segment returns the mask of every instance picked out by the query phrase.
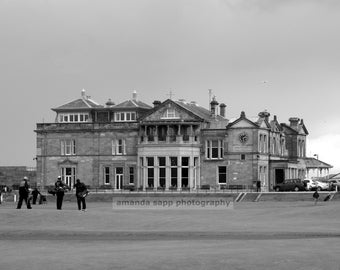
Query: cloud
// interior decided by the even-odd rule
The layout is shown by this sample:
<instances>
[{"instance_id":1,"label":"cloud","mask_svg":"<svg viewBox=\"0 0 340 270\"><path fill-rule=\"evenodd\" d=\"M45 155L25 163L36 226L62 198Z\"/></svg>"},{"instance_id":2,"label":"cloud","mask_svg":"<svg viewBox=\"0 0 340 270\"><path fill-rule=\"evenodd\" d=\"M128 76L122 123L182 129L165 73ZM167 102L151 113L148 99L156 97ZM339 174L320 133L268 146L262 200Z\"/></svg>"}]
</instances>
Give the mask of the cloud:
<instances>
[{"instance_id":1,"label":"cloud","mask_svg":"<svg viewBox=\"0 0 340 270\"><path fill-rule=\"evenodd\" d=\"M339 157L340 149L340 134L328 134L330 135L325 135L318 137L314 139L308 139L307 151L307 155L310 156L314 156L312 155L317 154L320 160L329 164L333 166L332 171L333 172L335 172L340 171L340 161Z\"/></svg>"}]
</instances>

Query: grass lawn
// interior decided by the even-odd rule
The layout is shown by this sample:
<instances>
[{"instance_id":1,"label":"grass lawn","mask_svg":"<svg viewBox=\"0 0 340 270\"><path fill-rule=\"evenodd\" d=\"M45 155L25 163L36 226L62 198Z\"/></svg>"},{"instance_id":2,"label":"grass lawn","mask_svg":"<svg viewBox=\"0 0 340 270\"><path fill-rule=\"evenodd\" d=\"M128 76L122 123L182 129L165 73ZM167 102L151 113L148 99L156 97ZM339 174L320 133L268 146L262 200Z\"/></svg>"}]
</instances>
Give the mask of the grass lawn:
<instances>
[{"instance_id":1,"label":"grass lawn","mask_svg":"<svg viewBox=\"0 0 340 270\"><path fill-rule=\"evenodd\" d=\"M54 203L34 206L31 210L25 209L17 210L12 202L0 205L0 269L83 269L213 269L329 269L340 270L340 202L321 202L315 207L311 201L295 202L267 202L235 204L233 209L113 209L111 203L88 203L88 212L79 212L75 203L64 203L63 211L56 211Z\"/></svg>"}]
</instances>

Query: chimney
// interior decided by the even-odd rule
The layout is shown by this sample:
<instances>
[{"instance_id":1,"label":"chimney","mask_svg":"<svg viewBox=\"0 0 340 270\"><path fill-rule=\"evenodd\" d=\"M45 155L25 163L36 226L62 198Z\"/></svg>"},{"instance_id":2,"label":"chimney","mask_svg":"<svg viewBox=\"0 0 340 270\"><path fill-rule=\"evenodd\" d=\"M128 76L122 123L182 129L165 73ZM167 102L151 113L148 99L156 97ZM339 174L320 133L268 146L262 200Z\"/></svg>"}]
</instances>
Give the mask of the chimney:
<instances>
[{"instance_id":1,"label":"chimney","mask_svg":"<svg viewBox=\"0 0 340 270\"><path fill-rule=\"evenodd\" d=\"M115 105L114 101L113 103L111 99L107 99L109 100L105 103L107 107L110 107Z\"/></svg>"},{"instance_id":2,"label":"chimney","mask_svg":"<svg viewBox=\"0 0 340 270\"><path fill-rule=\"evenodd\" d=\"M217 115L217 111L216 108L219 103L216 101L215 97L215 95L210 103L210 108L211 114L212 116L216 116Z\"/></svg>"},{"instance_id":3,"label":"chimney","mask_svg":"<svg viewBox=\"0 0 340 270\"><path fill-rule=\"evenodd\" d=\"M153 102L154 108L158 107L161 103L161 101L157 100L156 100Z\"/></svg>"},{"instance_id":4,"label":"chimney","mask_svg":"<svg viewBox=\"0 0 340 270\"><path fill-rule=\"evenodd\" d=\"M86 93L85 89L82 89L81 94L82 99L86 99Z\"/></svg>"},{"instance_id":5,"label":"chimney","mask_svg":"<svg viewBox=\"0 0 340 270\"><path fill-rule=\"evenodd\" d=\"M245 112L243 110L240 115L240 118L246 118Z\"/></svg>"},{"instance_id":6,"label":"chimney","mask_svg":"<svg viewBox=\"0 0 340 270\"><path fill-rule=\"evenodd\" d=\"M220 109L220 116L225 117L225 111L226 105L223 103L222 103L219 105Z\"/></svg>"},{"instance_id":7,"label":"chimney","mask_svg":"<svg viewBox=\"0 0 340 270\"><path fill-rule=\"evenodd\" d=\"M136 101L137 101L137 93L138 92L134 91L132 97L133 100Z\"/></svg>"},{"instance_id":8,"label":"chimney","mask_svg":"<svg viewBox=\"0 0 340 270\"><path fill-rule=\"evenodd\" d=\"M265 110L265 111L259 113L258 116L262 118L265 118L268 122L269 120L270 113Z\"/></svg>"},{"instance_id":9,"label":"chimney","mask_svg":"<svg viewBox=\"0 0 340 270\"><path fill-rule=\"evenodd\" d=\"M300 119L296 117L293 117L289 118L290 123L290 127L294 129L297 129L298 125L298 123Z\"/></svg>"}]
</instances>

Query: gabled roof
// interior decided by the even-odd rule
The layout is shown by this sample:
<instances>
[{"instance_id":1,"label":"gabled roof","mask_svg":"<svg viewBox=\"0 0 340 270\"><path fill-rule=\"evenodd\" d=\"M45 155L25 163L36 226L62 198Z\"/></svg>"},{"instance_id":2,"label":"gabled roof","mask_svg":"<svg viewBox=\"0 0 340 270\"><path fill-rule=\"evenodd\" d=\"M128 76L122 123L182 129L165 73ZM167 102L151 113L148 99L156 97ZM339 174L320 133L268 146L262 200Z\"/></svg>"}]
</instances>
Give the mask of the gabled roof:
<instances>
[{"instance_id":1,"label":"gabled roof","mask_svg":"<svg viewBox=\"0 0 340 270\"><path fill-rule=\"evenodd\" d=\"M329 175L329 179L340 179L340 173L335 173L337 174L331 174Z\"/></svg>"},{"instance_id":2,"label":"gabled roof","mask_svg":"<svg viewBox=\"0 0 340 270\"><path fill-rule=\"evenodd\" d=\"M210 121L212 117L211 116L211 112L205 108L203 107L202 107L196 103L187 102L183 101L172 101L175 103L186 110L207 121ZM219 115L216 115L215 121L216 120L224 120L226 119Z\"/></svg>"},{"instance_id":3,"label":"gabled roof","mask_svg":"<svg viewBox=\"0 0 340 270\"><path fill-rule=\"evenodd\" d=\"M281 123L282 128L289 132L291 134L300 134L307 135L309 134L307 129L306 128L302 119L301 119L299 123L294 126L289 125L284 123ZM298 117L297 119L299 120Z\"/></svg>"},{"instance_id":4,"label":"gabled roof","mask_svg":"<svg viewBox=\"0 0 340 270\"><path fill-rule=\"evenodd\" d=\"M56 108L52 108L52 110L57 111L76 110L85 110L95 108L102 108L103 106L90 99L81 98L79 99L78 99L63 105Z\"/></svg>"},{"instance_id":5,"label":"gabled roof","mask_svg":"<svg viewBox=\"0 0 340 270\"><path fill-rule=\"evenodd\" d=\"M128 100L113 106L112 107L112 108L119 109L133 109L140 108L147 109L151 109L152 107L141 101L137 100L136 100L130 99L132 100Z\"/></svg>"},{"instance_id":6,"label":"gabled roof","mask_svg":"<svg viewBox=\"0 0 340 270\"><path fill-rule=\"evenodd\" d=\"M178 111L181 111L187 115L186 117L188 118L192 118L193 121L206 122L224 122L224 128L228 120L221 116L220 115L212 116L210 111L206 109L195 103L191 102L191 103L179 100L180 101L176 101L169 99L168 99L158 105L148 112L143 118L146 122L148 118L159 111L159 112L163 110L169 106L174 106L172 107L177 108ZM175 121L177 120L176 119L170 119L168 120ZM178 121L183 121L183 119L178 119ZM159 120L163 121L166 119L161 119Z\"/></svg>"},{"instance_id":7,"label":"gabled roof","mask_svg":"<svg viewBox=\"0 0 340 270\"><path fill-rule=\"evenodd\" d=\"M259 124L257 123L258 119L259 118L254 118L248 119L246 116L244 111L242 111L239 118L235 119L235 118L230 120L229 125L228 123L227 128L230 128L234 126L243 121L244 121L254 127L259 128Z\"/></svg>"},{"instance_id":8,"label":"gabled roof","mask_svg":"<svg viewBox=\"0 0 340 270\"><path fill-rule=\"evenodd\" d=\"M333 166L329 164L319 160L315 158L306 158L304 159L306 166L306 168L320 168L318 169L325 168L332 168Z\"/></svg>"}]
</instances>

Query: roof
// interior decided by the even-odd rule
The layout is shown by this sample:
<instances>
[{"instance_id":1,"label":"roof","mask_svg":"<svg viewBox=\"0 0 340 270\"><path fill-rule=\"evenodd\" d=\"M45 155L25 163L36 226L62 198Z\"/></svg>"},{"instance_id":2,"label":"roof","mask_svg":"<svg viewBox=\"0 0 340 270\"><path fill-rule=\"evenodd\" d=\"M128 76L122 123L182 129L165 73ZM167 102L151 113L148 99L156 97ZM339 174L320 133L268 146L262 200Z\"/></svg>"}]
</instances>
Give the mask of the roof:
<instances>
[{"instance_id":1,"label":"roof","mask_svg":"<svg viewBox=\"0 0 340 270\"><path fill-rule=\"evenodd\" d=\"M87 109L98 108L102 108L103 106L98 104L98 103L90 99L80 98L63 105L56 108L51 109L55 111L64 110L72 110Z\"/></svg>"},{"instance_id":2,"label":"roof","mask_svg":"<svg viewBox=\"0 0 340 270\"><path fill-rule=\"evenodd\" d=\"M329 164L314 158L305 158L305 161L304 159L306 166L306 168L321 168L319 169L324 168L322 169L327 168L332 168L333 166Z\"/></svg>"},{"instance_id":3,"label":"roof","mask_svg":"<svg viewBox=\"0 0 340 270\"><path fill-rule=\"evenodd\" d=\"M187 102L183 101L172 101L181 107L187 110L201 118L207 121L211 121L211 112L205 108L203 107L202 107L196 103ZM227 120L223 117L219 115L217 115L216 118L216 120L224 121Z\"/></svg>"},{"instance_id":4,"label":"roof","mask_svg":"<svg viewBox=\"0 0 340 270\"><path fill-rule=\"evenodd\" d=\"M133 109L138 108L150 109L153 108L149 105L141 101L137 100L128 100L111 107L117 109L122 108L123 109L129 108Z\"/></svg>"}]
</instances>

